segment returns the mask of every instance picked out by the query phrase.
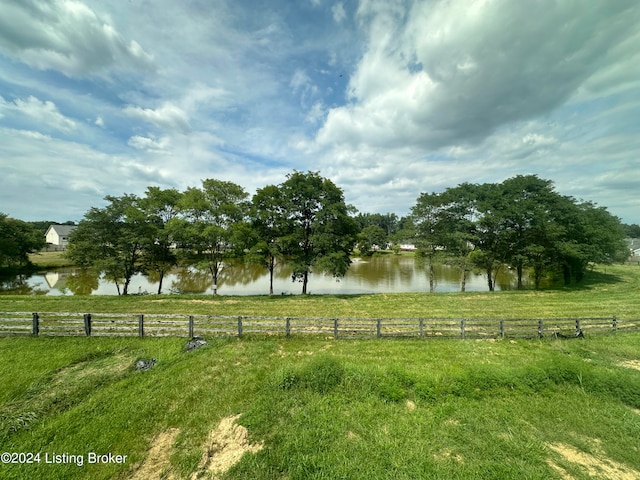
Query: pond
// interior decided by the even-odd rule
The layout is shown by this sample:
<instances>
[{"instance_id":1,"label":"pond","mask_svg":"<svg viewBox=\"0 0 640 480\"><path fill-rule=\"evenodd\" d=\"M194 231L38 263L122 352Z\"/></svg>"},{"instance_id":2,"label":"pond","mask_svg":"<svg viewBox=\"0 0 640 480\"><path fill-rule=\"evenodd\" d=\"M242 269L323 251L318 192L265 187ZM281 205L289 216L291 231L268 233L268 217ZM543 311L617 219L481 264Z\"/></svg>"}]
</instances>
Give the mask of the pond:
<instances>
[{"instance_id":1,"label":"pond","mask_svg":"<svg viewBox=\"0 0 640 480\"><path fill-rule=\"evenodd\" d=\"M428 270L412 256L394 255L383 255L366 258L355 258L346 276L338 280L328 275L314 273L310 274L308 290L312 294L340 294L429 292ZM11 294L85 295L118 295L116 285L90 272L75 268L67 268L33 274L0 279L0 293ZM256 265L241 264L225 268L218 285L218 295L262 295L269 293L269 276L266 270ZM164 277L162 293L212 294L212 280L208 271L191 267L176 269ZM438 264L435 268L436 277L435 292L459 292L460 271L456 268ZM300 294L302 284L291 281L291 270L284 264L276 268L274 279L274 294ZM157 293L159 278L138 274L133 277L129 289L129 294L148 293ZM516 276L508 270L504 269L497 275L496 290L507 290L516 288ZM466 286L467 291L488 291L486 275L469 273Z\"/></svg>"}]
</instances>

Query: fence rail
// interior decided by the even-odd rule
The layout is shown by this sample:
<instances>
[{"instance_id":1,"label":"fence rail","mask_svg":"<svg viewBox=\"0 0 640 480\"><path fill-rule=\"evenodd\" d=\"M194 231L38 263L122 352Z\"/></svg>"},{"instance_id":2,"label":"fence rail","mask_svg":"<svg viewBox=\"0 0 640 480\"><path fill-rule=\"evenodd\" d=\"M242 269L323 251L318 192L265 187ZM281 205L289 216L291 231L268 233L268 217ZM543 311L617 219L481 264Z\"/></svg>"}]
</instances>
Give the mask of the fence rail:
<instances>
[{"instance_id":1,"label":"fence rail","mask_svg":"<svg viewBox=\"0 0 640 480\"><path fill-rule=\"evenodd\" d=\"M171 336L189 337L200 336L242 336L248 334L271 335L322 335L335 338L368 338L401 337L436 338L518 338L569 337L640 329L640 320L620 320L615 315L610 317L526 319L466 318L328 318L304 317L228 316L164 314L57 313L47 312L29 313L25 312L0 312L0 335L97 336L131 336L148 337Z\"/></svg>"}]
</instances>

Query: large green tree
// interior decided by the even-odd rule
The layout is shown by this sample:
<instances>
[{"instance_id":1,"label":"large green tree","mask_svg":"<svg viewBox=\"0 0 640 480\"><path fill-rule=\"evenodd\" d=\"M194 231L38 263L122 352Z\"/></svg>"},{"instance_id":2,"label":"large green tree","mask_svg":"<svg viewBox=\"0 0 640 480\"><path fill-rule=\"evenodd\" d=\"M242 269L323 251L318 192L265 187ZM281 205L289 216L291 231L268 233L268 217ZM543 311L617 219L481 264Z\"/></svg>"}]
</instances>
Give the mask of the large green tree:
<instances>
[{"instance_id":1,"label":"large green tree","mask_svg":"<svg viewBox=\"0 0 640 480\"><path fill-rule=\"evenodd\" d=\"M9 217L5 213L0 213L0 268L7 267L23 267L29 265L29 253L37 252L45 246L45 240L44 235L27 222Z\"/></svg>"},{"instance_id":2,"label":"large green tree","mask_svg":"<svg viewBox=\"0 0 640 480\"><path fill-rule=\"evenodd\" d=\"M207 179L202 182L202 188L189 187L183 194L179 202L180 216L170 221L170 230L181 245L192 254L192 258L208 269L213 281L213 294L217 295L218 288L221 283L223 270L231 265L231 260L242 256L249 230L247 221L249 204L247 200L248 195L242 187L234 183L215 179Z\"/></svg>"},{"instance_id":3,"label":"large green tree","mask_svg":"<svg viewBox=\"0 0 640 480\"><path fill-rule=\"evenodd\" d=\"M282 238L282 247L293 270L292 279L302 281L302 293L307 294L309 275L312 271L328 273L336 277L341 277L345 275L351 263L350 254L355 244L358 227L351 215L351 209L345 202L342 190L329 180L320 176L318 172L310 172L304 173L296 171L287 176L287 180L280 185L284 206L285 234Z\"/></svg>"},{"instance_id":4,"label":"large green tree","mask_svg":"<svg viewBox=\"0 0 640 480\"><path fill-rule=\"evenodd\" d=\"M107 279L115 282L119 294L127 295L130 282L133 276L140 271L140 262L146 240L151 236L151 227L140 205L140 200L136 195L126 194L120 197L110 196L105 197L108 203L104 208L91 208L85 215L75 230L71 233L66 255L78 265L90 267L104 274Z\"/></svg>"},{"instance_id":5,"label":"large green tree","mask_svg":"<svg viewBox=\"0 0 640 480\"><path fill-rule=\"evenodd\" d=\"M177 189L162 189L151 185L139 203L148 225L147 235L143 240L143 254L141 260L144 273L158 279L158 294L162 293L164 276L178 263L174 241L174 236L169 226L170 222L178 216L178 205L182 195Z\"/></svg>"},{"instance_id":6,"label":"large green tree","mask_svg":"<svg viewBox=\"0 0 640 480\"><path fill-rule=\"evenodd\" d=\"M248 257L249 261L264 266L269 272L269 294L273 296L273 286L274 272L278 261L285 257L283 238L286 234L287 224L286 220L284 198L281 189L277 186L269 185L258 190L252 198L251 207L251 219L253 238Z\"/></svg>"}]
</instances>

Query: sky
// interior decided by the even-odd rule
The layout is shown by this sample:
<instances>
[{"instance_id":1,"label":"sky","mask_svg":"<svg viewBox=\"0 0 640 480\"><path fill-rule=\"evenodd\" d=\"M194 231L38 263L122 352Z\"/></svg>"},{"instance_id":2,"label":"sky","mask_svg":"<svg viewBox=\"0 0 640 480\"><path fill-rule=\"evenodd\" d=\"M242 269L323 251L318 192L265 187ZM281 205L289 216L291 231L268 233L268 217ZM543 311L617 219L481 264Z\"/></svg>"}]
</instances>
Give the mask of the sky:
<instances>
[{"instance_id":1,"label":"sky","mask_svg":"<svg viewBox=\"0 0 640 480\"><path fill-rule=\"evenodd\" d=\"M463 182L499 182L516 175L534 174L554 182L557 192L604 206L625 223L640 223L640 3L635 0L296 0L0 0L0 212L24 220L79 221L91 207L103 207L105 195L143 194L149 185L183 190L211 177L240 184L250 194L269 184L280 184L293 171L317 171L343 189L346 201L362 212L408 214L421 192L439 192Z\"/></svg>"}]
</instances>

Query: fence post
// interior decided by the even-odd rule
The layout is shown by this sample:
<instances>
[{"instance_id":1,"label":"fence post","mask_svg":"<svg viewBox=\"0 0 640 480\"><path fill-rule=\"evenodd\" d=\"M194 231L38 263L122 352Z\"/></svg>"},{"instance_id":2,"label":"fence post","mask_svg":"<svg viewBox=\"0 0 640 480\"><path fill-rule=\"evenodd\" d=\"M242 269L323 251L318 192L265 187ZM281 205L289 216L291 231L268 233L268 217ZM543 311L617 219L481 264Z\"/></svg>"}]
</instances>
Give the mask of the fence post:
<instances>
[{"instance_id":1,"label":"fence post","mask_svg":"<svg viewBox=\"0 0 640 480\"><path fill-rule=\"evenodd\" d=\"M290 335L290 318L288 317L286 317L285 322L285 329L286 337L289 337Z\"/></svg>"},{"instance_id":2,"label":"fence post","mask_svg":"<svg viewBox=\"0 0 640 480\"><path fill-rule=\"evenodd\" d=\"M138 317L138 333L140 337L143 337L144 335L144 315L142 314L141 313Z\"/></svg>"},{"instance_id":3,"label":"fence post","mask_svg":"<svg viewBox=\"0 0 640 480\"><path fill-rule=\"evenodd\" d=\"M189 315L188 320L188 332L189 338L193 338L194 336L194 319L193 315Z\"/></svg>"},{"instance_id":4,"label":"fence post","mask_svg":"<svg viewBox=\"0 0 640 480\"><path fill-rule=\"evenodd\" d=\"M539 338L543 338L544 334L543 333L543 319L539 319L538 322L538 336Z\"/></svg>"},{"instance_id":5,"label":"fence post","mask_svg":"<svg viewBox=\"0 0 640 480\"><path fill-rule=\"evenodd\" d=\"M239 337L241 337L243 333L242 318L242 316L238 316L237 320L238 336Z\"/></svg>"},{"instance_id":6,"label":"fence post","mask_svg":"<svg viewBox=\"0 0 640 480\"><path fill-rule=\"evenodd\" d=\"M84 314L84 328L86 336L91 336L91 314Z\"/></svg>"},{"instance_id":7,"label":"fence post","mask_svg":"<svg viewBox=\"0 0 640 480\"><path fill-rule=\"evenodd\" d=\"M424 336L424 320L425 319L421 318L419 320L419 327L420 337L423 338Z\"/></svg>"},{"instance_id":8,"label":"fence post","mask_svg":"<svg viewBox=\"0 0 640 480\"><path fill-rule=\"evenodd\" d=\"M376 330L376 334L377 338L380 338L381 336L381 319L379 318L377 319Z\"/></svg>"},{"instance_id":9,"label":"fence post","mask_svg":"<svg viewBox=\"0 0 640 480\"><path fill-rule=\"evenodd\" d=\"M612 327L614 332L617 332L617 319L616 315L613 315L612 323Z\"/></svg>"},{"instance_id":10,"label":"fence post","mask_svg":"<svg viewBox=\"0 0 640 480\"><path fill-rule=\"evenodd\" d=\"M338 337L338 318L334 318L334 339L337 339Z\"/></svg>"},{"instance_id":11,"label":"fence post","mask_svg":"<svg viewBox=\"0 0 640 480\"><path fill-rule=\"evenodd\" d=\"M465 328L465 319L462 319L461 322L461 338L464 339L465 339L466 335Z\"/></svg>"},{"instance_id":12,"label":"fence post","mask_svg":"<svg viewBox=\"0 0 640 480\"><path fill-rule=\"evenodd\" d=\"M500 332L501 338L503 338L504 339L506 335L505 328L505 323L504 319L500 319Z\"/></svg>"},{"instance_id":13,"label":"fence post","mask_svg":"<svg viewBox=\"0 0 640 480\"><path fill-rule=\"evenodd\" d=\"M576 319L576 336L582 336L581 325L580 319Z\"/></svg>"},{"instance_id":14,"label":"fence post","mask_svg":"<svg viewBox=\"0 0 640 480\"><path fill-rule=\"evenodd\" d=\"M32 312L32 334L36 336L39 334L39 317L38 313L34 312L33 314Z\"/></svg>"}]
</instances>

